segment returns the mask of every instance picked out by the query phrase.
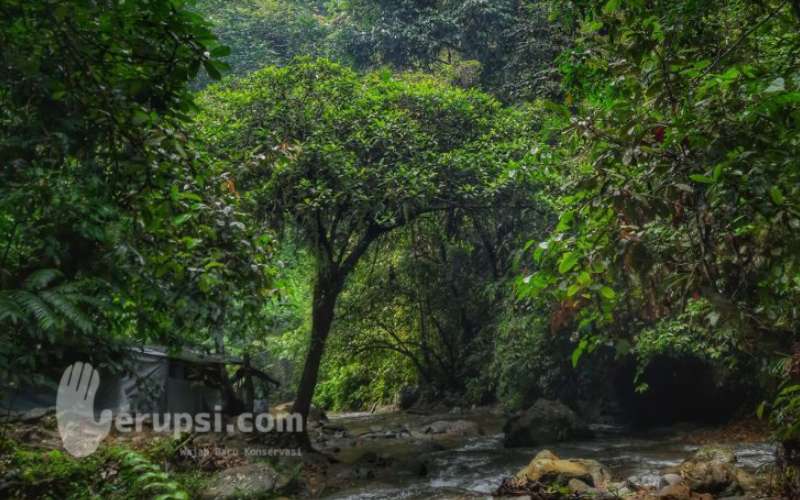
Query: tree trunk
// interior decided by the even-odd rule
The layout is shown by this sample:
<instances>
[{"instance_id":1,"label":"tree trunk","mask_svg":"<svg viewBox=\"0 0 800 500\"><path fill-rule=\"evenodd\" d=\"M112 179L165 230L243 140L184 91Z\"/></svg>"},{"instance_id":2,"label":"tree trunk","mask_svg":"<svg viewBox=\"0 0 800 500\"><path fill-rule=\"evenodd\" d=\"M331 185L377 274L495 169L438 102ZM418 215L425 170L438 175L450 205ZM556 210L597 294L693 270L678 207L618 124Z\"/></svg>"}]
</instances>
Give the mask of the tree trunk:
<instances>
[{"instance_id":1,"label":"tree trunk","mask_svg":"<svg viewBox=\"0 0 800 500\"><path fill-rule=\"evenodd\" d=\"M338 272L323 272L318 274L314 289L311 337L303 371L296 398L293 404L292 412L301 414L303 419L303 431L304 437L301 442L305 447L310 447L307 437L307 422L316 385L321 361L324 353L325 345L333 320L336 302L342 287L342 279Z\"/></svg>"},{"instance_id":2,"label":"tree trunk","mask_svg":"<svg viewBox=\"0 0 800 500\"><path fill-rule=\"evenodd\" d=\"M242 388L246 410L252 413L255 413L255 387L253 377L253 373L249 353L244 353L244 377L242 381Z\"/></svg>"}]
</instances>

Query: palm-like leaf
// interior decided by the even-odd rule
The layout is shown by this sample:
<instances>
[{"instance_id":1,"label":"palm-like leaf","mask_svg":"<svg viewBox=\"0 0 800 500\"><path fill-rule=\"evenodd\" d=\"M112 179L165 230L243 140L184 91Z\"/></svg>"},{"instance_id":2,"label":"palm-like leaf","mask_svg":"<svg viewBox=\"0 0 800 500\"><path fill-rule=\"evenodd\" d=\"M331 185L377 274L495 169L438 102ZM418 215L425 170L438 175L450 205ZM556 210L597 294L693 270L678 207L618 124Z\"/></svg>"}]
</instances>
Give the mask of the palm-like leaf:
<instances>
[{"instance_id":1,"label":"palm-like leaf","mask_svg":"<svg viewBox=\"0 0 800 500\"><path fill-rule=\"evenodd\" d=\"M56 291L42 291L41 298L51 306L55 310L70 321L84 333L91 333L93 326L91 321L86 314L79 309L73 301L74 297L65 294L61 294Z\"/></svg>"},{"instance_id":2,"label":"palm-like leaf","mask_svg":"<svg viewBox=\"0 0 800 500\"><path fill-rule=\"evenodd\" d=\"M61 272L55 269L42 269L34 272L26 279L23 288L30 291L42 290L58 279L63 276Z\"/></svg>"},{"instance_id":3,"label":"palm-like leaf","mask_svg":"<svg viewBox=\"0 0 800 500\"><path fill-rule=\"evenodd\" d=\"M33 315L36 319L39 327L43 330L49 330L55 326L57 318L51 308L36 294L27 290L18 290L13 293L14 301L22 306L24 310Z\"/></svg>"},{"instance_id":4,"label":"palm-like leaf","mask_svg":"<svg viewBox=\"0 0 800 500\"><path fill-rule=\"evenodd\" d=\"M12 292L6 291L2 291L0 294L0 323L4 321L8 320L15 324L23 320L26 315L25 310L19 306L19 305L14 299Z\"/></svg>"},{"instance_id":5,"label":"palm-like leaf","mask_svg":"<svg viewBox=\"0 0 800 500\"><path fill-rule=\"evenodd\" d=\"M27 322L39 329L46 332L62 326L73 327L84 333L90 333L94 330L92 320L85 311L86 307L98 308L102 307L102 302L84 292L88 289L94 288L94 284L86 280L63 283L53 286L55 282L63 276L60 271L53 269L42 269L31 274L25 281L20 289L0 291L0 322L9 321L15 324Z\"/></svg>"}]
</instances>

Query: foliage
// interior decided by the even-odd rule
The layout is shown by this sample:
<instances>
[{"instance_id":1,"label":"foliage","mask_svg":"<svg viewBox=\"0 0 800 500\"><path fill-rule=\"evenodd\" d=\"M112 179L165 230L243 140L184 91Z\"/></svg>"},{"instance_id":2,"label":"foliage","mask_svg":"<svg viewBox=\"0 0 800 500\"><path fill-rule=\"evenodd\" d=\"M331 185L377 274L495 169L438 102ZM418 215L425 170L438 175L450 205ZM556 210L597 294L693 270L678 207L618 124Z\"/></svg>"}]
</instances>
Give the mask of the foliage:
<instances>
[{"instance_id":1,"label":"foliage","mask_svg":"<svg viewBox=\"0 0 800 500\"><path fill-rule=\"evenodd\" d=\"M566 348L559 348L558 343L564 344L564 339L556 336L548 335L545 315L540 312L525 311L511 306L503 317L496 342L492 369L497 381L497 395L506 407L512 409L523 409L529 407L539 397L543 397L555 399L563 397L567 392L561 384L570 379L573 372L569 363L569 344L568 339Z\"/></svg>"},{"instance_id":2,"label":"foliage","mask_svg":"<svg viewBox=\"0 0 800 500\"><path fill-rule=\"evenodd\" d=\"M794 55L800 43L797 14L788 2L754 3L734 0L710 2L578 2L561 10L563 22L574 22L580 31L573 50L562 57L566 88L577 109L553 105L551 112L561 120L562 141L540 158L563 176L553 193L553 206L563 215L547 240L530 244L535 269L517 284L520 295L551 304L551 330L575 330L583 338L578 350L611 341L624 352L632 340L643 342L638 352L646 358L655 349L670 347L723 358L745 351L768 357L797 334L800 292L797 227L800 223L798 183L798 136L800 68Z\"/></svg>"},{"instance_id":3,"label":"foliage","mask_svg":"<svg viewBox=\"0 0 800 500\"><path fill-rule=\"evenodd\" d=\"M797 340L800 296L800 62L800 8L795 0L659 0L493 1L153 0L146 2L58 0L5 0L0 8L0 372L5 386L18 387L72 344L84 344L109 352L119 341L152 342L252 353L259 367L282 374L284 398L297 386L307 404L322 372L318 403L348 409L390 401L402 386L422 386L439 400L454 394L472 404L498 397L511 408L523 407L539 396L579 400L599 362L636 356L640 373L659 355L708 359L724 374L765 365ZM789 368L772 373L782 380L770 416L781 440L797 439L798 373ZM86 470L55 456L47 473L85 482ZM189 86L204 86L230 69L233 77L207 88L196 102ZM179 489L153 469L164 493ZM133 457L129 468L153 468ZM337 332L326 353L325 343L330 330ZM745 355L764 362L741 363Z\"/></svg>"},{"instance_id":4,"label":"foliage","mask_svg":"<svg viewBox=\"0 0 800 500\"><path fill-rule=\"evenodd\" d=\"M462 404L484 404L494 399L491 365L496 332L504 304L506 279L510 275L519 232L533 229L543 219L539 204L531 203L530 207L511 210L502 206L469 212L456 210L424 217L387 238L372 250L343 295L336 339L330 354L341 353L327 370L334 373L339 360L346 368L351 361L382 368L373 369L378 373L387 373L390 367L395 367L395 379L389 379L388 393L374 402L387 403L405 386L418 386L429 399L455 398ZM357 377L357 373L345 369L337 379L350 373Z\"/></svg>"},{"instance_id":5,"label":"foliage","mask_svg":"<svg viewBox=\"0 0 800 500\"><path fill-rule=\"evenodd\" d=\"M567 40L558 23L550 19L547 2L524 0L506 0L490 2L480 0L460 1L420 1L414 0L373 2L357 0L348 3L344 11L345 16L338 33L341 56L348 56L357 67L371 67L386 65L402 69L421 69L447 72L460 66L462 61L478 62L478 81L485 90L495 93L505 99L517 101L557 93L558 76L553 64Z\"/></svg>"},{"instance_id":6,"label":"foliage","mask_svg":"<svg viewBox=\"0 0 800 500\"><path fill-rule=\"evenodd\" d=\"M258 329L248 336L249 342L245 350L255 353L265 353L261 367L282 382L282 386L275 389L270 398L272 402L291 401L300 378L303 359L309 340L311 323L308 311L311 310L314 261L305 250L292 242L287 234L276 256L275 268L277 269L274 286L278 293L272 295L264 305L263 320Z\"/></svg>"},{"instance_id":7,"label":"foliage","mask_svg":"<svg viewBox=\"0 0 800 500\"><path fill-rule=\"evenodd\" d=\"M88 494L95 498L176 500L190 498L178 482L141 454L128 448L116 446L102 446L97 453L79 460L59 450L45 451L28 449L8 438L3 438L2 449L4 458L0 462L0 471L4 477L3 492L14 498L62 498L73 499L86 498Z\"/></svg>"},{"instance_id":8,"label":"foliage","mask_svg":"<svg viewBox=\"0 0 800 500\"><path fill-rule=\"evenodd\" d=\"M525 177L529 145L513 133L514 114L503 110L497 101L486 95L451 88L431 78L417 75L397 79L385 71L360 77L352 71L328 61L304 59L282 68L267 68L247 78L211 88L202 101L206 107L199 132L210 146L209 154L220 159L221 168L238 168L236 182L254 211L271 218L275 227L292 224L316 261L311 348L301 383L301 393L316 385L316 374L333 317L336 301L349 275L374 242L424 215L443 211L476 209L501 199L517 203L515 174Z\"/></svg>"},{"instance_id":9,"label":"foliage","mask_svg":"<svg viewBox=\"0 0 800 500\"><path fill-rule=\"evenodd\" d=\"M738 367L739 359L736 354L742 350L741 341L738 331L729 325L719 325L717 315L709 301L702 299L691 299L684 310L673 317L667 317L644 329L636 336L633 351L639 363L638 375L641 375L651 360L660 355L676 357L691 357L707 361L730 373L735 372Z\"/></svg>"},{"instance_id":10,"label":"foliage","mask_svg":"<svg viewBox=\"0 0 800 500\"><path fill-rule=\"evenodd\" d=\"M296 55L324 55L330 52L331 46L327 39L332 29L332 21L321 14L319 7L292 0L199 0L195 8L214 26L213 30L222 44L231 49L225 59L234 75L243 76L265 66L286 64ZM209 82L203 78L200 83L204 85Z\"/></svg>"},{"instance_id":11,"label":"foliage","mask_svg":"<svg viewBox=\"0 0 800 500\"><path fill-rule=\"evenodd\" d=\"M421 70L447 76L452 83L467 87L478 85L504 99L518 102L536 97L557 95L559 75L554 63L559 53L569 43L568 35L553 18L548 3L540 0L464 1L441 0L437 1L388 1L308 2L293 0L201 0L196 8L215 24L214 31L232 51L227 58L235 75L241 76L268 65L284 65L297 55L328 57L359 69L369 70L387 66L398 70Z\"/></svg>"},{"instance_id":12,"label":"foliage","mask_svg":"<svg viewBox=\"0 0 800 500\"><path fill-rule=\"evenodd\" d=\"M182 490L179 484L157 466L140 454L133 451L128 450L121 454L123 474L127 476L127 480L133 483L143 494L156 500L186 500L190 499L189 494Z\"/></svg>"},{"instance_id":13,"label":"foliage","mask_svg":"<svg viewBox=\"0 0 800 500\"><path fill-rule=\"evenodd\" d=\"M236 303L227 307L242 311L268 280L269 241L235 209L236 193L221 174L207 175L184 129L196 107L188 85L202 67L214 79L227 67L217 58L226 53L201 17L188 10L184 1L157 0L141 5L130 2L53 0L34 2L10 0L0 6L0 220L0 294L2 298L3 380L14 382L19 375L35 372L48 352L60 352L59 345L80 343L102 349L120 339L184 343L198 324L209 325L208 317L220 318L220 297ZM245 289L233 282L234 273L247 280ZM41 279L58 276L51 287Z\"/></svg>"}]
</instances>

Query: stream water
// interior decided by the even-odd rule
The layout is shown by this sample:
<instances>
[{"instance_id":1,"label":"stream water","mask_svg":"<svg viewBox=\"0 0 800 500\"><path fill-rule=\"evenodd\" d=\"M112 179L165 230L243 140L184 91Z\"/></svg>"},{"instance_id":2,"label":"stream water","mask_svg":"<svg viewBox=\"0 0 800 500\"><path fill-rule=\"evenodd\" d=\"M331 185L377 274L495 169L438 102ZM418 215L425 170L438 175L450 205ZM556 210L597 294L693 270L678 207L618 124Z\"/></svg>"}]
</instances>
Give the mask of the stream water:
<instances>
[{"instance_id":1,"label":"stream water","mask_svg":"<svg viewBox=\"0 0 800 500\"><path fill-rule=\"evenodd\" d=\"M468 438L445 450L421 453L420 459L424 459L428 465L428 474L424 477L395 476L388 480L368 482L332 495L326 498L361 500L394 499L439 499L461 497L485 497L498 488L503 478L511 476L524 467L541 448L526 448L508 449L503 447L503 436L495 422L482 422L485 427L494 431L483 436ZM562 458L585 458L598 460L610 469L615 480L629 479L640 485L657 485L662 469L678 464L690 456L699 446L688 442L687 433L672 429L660 429L637 433L625 429L606 426L594 428L597 437L591 440L546 446ZM767 443L731 444L736 452L738 465L752 472L763 466L774 462L774 445ZM336 419L337 423L348 425L364 425L371 422L370 417L362 415L346 415Z\"/></svg>"}]
</instances>

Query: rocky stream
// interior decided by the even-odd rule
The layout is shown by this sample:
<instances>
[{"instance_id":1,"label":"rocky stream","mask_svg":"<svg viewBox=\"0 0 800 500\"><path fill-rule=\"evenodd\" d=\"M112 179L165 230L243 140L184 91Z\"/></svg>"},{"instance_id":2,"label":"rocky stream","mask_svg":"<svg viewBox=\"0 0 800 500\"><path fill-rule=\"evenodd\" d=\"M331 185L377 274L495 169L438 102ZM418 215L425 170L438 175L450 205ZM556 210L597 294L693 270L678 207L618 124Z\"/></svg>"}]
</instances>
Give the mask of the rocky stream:
<instances>
[{"instance_id":1,"label":"rocky stream","mask_svg":"<svg viewBox=\"0 0 800 500\"><path fill-rule=\"evenodd\" d=\"M327 473L328 478L335 483L334 492L321 494L324 498L353 500L483 498L497 492L504 480L516 477L523 490L512 493L523 494L525 470L566 467L567 471L537 473L536 479L548 483L550 490L596 497L674 498L758 498L766 487L756 482L775 461L775 445L764 440L697 443L696 435L703 430L690 426L635 430L609 425L590 426L594 437L530 446L508 447L503 430L505 416L491 411L455 411L447 414L417 415L405 413L368 414L360 413L332 415L329 422L319 429L318 447L341 462ZM593 479L569 470L576 463L602 469Z\"/></svg>"}]
</instances>

